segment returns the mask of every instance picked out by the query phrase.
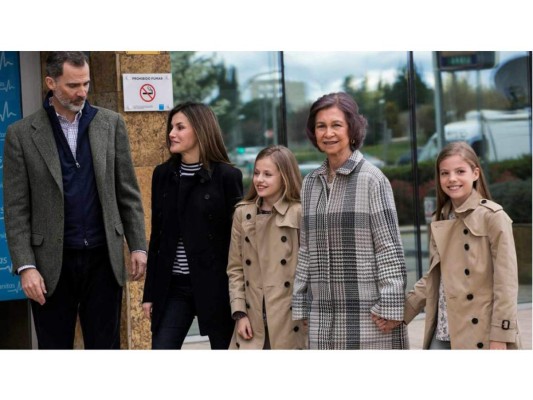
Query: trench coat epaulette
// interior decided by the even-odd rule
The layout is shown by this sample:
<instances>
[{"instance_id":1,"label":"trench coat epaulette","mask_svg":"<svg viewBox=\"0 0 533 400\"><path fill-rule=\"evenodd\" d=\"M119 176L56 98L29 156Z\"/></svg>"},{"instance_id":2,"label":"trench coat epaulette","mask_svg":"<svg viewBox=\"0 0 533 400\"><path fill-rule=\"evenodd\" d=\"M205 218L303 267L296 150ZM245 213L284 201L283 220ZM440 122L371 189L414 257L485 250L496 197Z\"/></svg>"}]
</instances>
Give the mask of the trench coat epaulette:
<instances>
[{"instance_id":1,"label":"trench coat epaulette","mask_svg":"<svg viewBox=\"0 0 533 400\"><path fill-rule=\"evenodd\" d=\"M485 207L494 212L500 211L504 208L499 204L487 199L481 199L479 204Z\"/></svg>"}]
</instances>

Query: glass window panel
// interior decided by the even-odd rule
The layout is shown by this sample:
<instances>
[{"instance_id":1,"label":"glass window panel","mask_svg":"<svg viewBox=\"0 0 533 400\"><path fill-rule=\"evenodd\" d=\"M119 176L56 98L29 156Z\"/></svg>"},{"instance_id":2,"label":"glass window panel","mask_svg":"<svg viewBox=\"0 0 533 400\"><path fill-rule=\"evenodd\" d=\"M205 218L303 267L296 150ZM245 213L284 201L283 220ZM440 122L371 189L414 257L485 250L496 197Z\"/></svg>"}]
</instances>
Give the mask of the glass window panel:
<instances>
[{"instance_id":1,"label":"glass window panel","mask_svg":"<svg viewBox=\"0 0 533 400\"><path fill-rule=\"evenodd\" d=\"M416 152L418 156L420 237L423 271L428 268L428 251L427 222L434 207L434 161L443 143L457 137L469 141L480 152L495 200L502 203L514 221L520 274L520 301L531 301L531 205L519 207L515 204L517 199L531 199L531 95L530 91L531 73L527 68L529 52L496 52L494 65L481 70L439 71L437 52L414 52ZM398 212L408 271L408 290L416 282L417 246L416 242L414 188L412 173L412 152L409 113L407 52L284 52L285 91L287 144L296 155L303 175L318 167L325 157L306 139L305 126L310 104L323 94L344 90L353 95L368 121L368 132L362 151L367 159L382 169L391 182ZM256 155L263 146L277 143L283 131L281 112L281 80L279 52L174 52L172 56L175 101L200 100L212 106L219 118L230 157L243 171L246 190L251 180L251 169ZM194 325L190 332L198 332Z\"/></svg>"}]
</instances>

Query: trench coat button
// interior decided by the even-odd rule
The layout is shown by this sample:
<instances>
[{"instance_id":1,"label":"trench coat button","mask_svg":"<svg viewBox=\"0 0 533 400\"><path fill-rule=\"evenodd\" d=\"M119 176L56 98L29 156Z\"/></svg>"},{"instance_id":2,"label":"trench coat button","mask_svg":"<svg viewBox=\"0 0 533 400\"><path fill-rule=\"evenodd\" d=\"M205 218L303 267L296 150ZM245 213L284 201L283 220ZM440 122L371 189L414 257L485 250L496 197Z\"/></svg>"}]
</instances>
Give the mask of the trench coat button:
<instances>
[{"instance_id":1,"label":"trench coat button","mask_svg":"<svg viewBox=\"0 0 533 400\"><path fill-rule=\"evenodd\" d=\"M464 229L463 232L466 236L468 233L468 229Z\"/></svg>"},{"instance_id":2,"label":"trench coat button","mask_svg":"<svg viewBox=\"0 0 533 400\"><path fill-rule=\"evenodd\" d=\"M209 194L205 194L204 197L204 199L209 200L210 199L210 195Z\"/></svg>"},{"instance_id":3,"label":"trench coat button","mask_svg":"<svg viewBox=\"0 0 533 400\"><path fill-rule=\"evenodd\" d=\"M251 264L251 260L248 259L245 261L246 265L250 266Z\"/></svg>"},{"instance_id":4,"label":"trench coat button","mask_svg":"<svg viewBox=\"0 0 533 400\"><path fill-rule=\"evenodd\" d=\"M486 199L482 199L481 202L481 204L484 204L488 201Z\"/></svg>"},{"instance_id":5,"label":"trench coat button","mask_svg":"<svg viewBox=\"0 0 533 400\"><path fill-rule=\"evenodd\" d=\"M284 259L283 259L280 261L282 265L286 265L287 263L288 262Z\"/></svg>"},{"instance_id":6,"label":"trench coat button","mask_svg":"<svg viewBox=\"0 0 533 400\"><path fill-rule=\"evenodd\" d=\"M289 286L290 288L290 282L286 281L284 284L284 286L288 288Z\"/></svg>"},{"instance_id":7,"label":"trench coat button","mask_svg":"<svg viewBox=\"0 0 533 400\"><path fill-rule=\"evenodd\" d=\"M478 324L478 322L479 322L477 318L474 318L470 321L474 324Z\"/></svg>"},{"instance_id":8,"label":"trench coat button","mask_svg":"<svg viewBox=\"0 0 533 400\"><path fill-rule=\"evenodd\" d=\"M286 242L287 241L287 237L286 236L282 236L281 239L282 242Z\"/></svg>"},{"instance_id":9,"label":"trench coat button","mask_svg":"<svg viewBox=\"0 0 533 400\"><path fill-rule=\"evenodd\" d=\"M250 306L247 302L246 304L246 308L249 309L250 307Z\"/></svg>"},{"instance_id":10,"label":"trench coat button","mask_svg":"<svg viewBox=\"0 0 533 400\"><path fill-rule=\"evenodd\" d=\"M299 327L297 326L296 326L293 328L294 332L298 332L299 331Z\"/></svg>"},{"instance_id":11,"label":"trench coat button","mask_svg":"<svg viewBox=\"0 0 533 400\"><path fill-rule=\"evenodd\" d=\"M237 348L240 348L240 344L241 343L237 342L236 343Z\"/></svg>"},{"instance_id":12,"label":"trench coat button","mask_svg":"<svg viewBox=\"0 0 533 400\"><path fill-rule=\"evenodd\" d=\"M467 277L470 273L469 269L467 267L464 271L465 275L467 275Z\"/></svg>"},{"instance_id":13,"label":"trench coat button","mask_svg":"<svg viewBox=\"0 0 533 400\"><path fill-rule=\"evenodd\" d=\"M483 343L479 342L478 344L477 342L477 346L480 350L481 349L484 347Z\"/></svg>"},{"instance_id":14,"label":"trench coat button","mask_svg":"<svg viewBox=\"0 0 533 400\"><path fill-rule=\"evenodd\" d=\"M292 307L291 305L289 309L292 311Z\"/></svg>"},{"instance_id":15,"label":"trench coat button","mask_svg":"<svg viewBox=\"0 0 533 400\"><path fill-rule=\"evenodd\" d=\"M246 235L245 240L245 241L249 243L250 241L248 237Z\"/></svg>"},{"instance_id":16,"label":"trench coat button","mask_svg":"<svg viewBox=\"0 0 533 400\"><path fill-rule=\"evenodd\" d=\"M246 286L249 286L249 282L247 279L246 284Z\"/></svg>"},{"instance_id":17,"label":"trench coat button","mask_svg":"<svg viewBox=\"0 0 533 400\"><path fill-rule=\"evenodd\" d=\"M467 297L468 300L473 300L474 296L473 294L468 294Z\"/></svg>"},{"instance_id":18,"label":"trench coat button","mask_svg":"<svg viewBox=\"0 0 533 400\"><path fill-rule=\"evenodd\" d=\"M251 214L247 214L246 217L246 219L249 219L247 220L251 219Z\"/></svg>"},{"instance_id":19,"label":"trench coat button","mask_svg":"<svg viewBox=\"0 0 533 400\"><path fill-rule=\"evenodd\" d=\"M468 252L469 248L469 244L465 244L464 246L465 250L467 250Z\"/></svg>"}]
</instances>

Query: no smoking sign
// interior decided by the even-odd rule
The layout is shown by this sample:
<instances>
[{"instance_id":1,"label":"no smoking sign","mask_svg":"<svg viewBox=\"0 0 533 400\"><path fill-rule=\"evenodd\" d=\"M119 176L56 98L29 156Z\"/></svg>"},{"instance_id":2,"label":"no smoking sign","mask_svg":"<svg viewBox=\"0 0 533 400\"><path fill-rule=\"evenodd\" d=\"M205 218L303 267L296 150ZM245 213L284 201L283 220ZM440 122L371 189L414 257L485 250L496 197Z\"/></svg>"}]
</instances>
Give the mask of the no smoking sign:
<instances>
[{"instance_id":1,"label":"no smoking sign","mask_svg":"<svg viewBox=\"0 0 533 400\"><path fill-rule=\"evenodd\" d=\"M173 105L172 78L171 74L123 74L124 108L126 112L153 111L167 111L171 109Z\"/></svg>"},{"instance_id":2,"label":"no smoking sign","mask_svg":"<svg viewBox=\"0 0 533 400\"><path fill-rule=\"evenodd\" d=\"M151 102L155 99L156 93L155 87L150 84L144 84L140 89L139 93L142 100L146 102Z\"/></svg>"}]
</instances>

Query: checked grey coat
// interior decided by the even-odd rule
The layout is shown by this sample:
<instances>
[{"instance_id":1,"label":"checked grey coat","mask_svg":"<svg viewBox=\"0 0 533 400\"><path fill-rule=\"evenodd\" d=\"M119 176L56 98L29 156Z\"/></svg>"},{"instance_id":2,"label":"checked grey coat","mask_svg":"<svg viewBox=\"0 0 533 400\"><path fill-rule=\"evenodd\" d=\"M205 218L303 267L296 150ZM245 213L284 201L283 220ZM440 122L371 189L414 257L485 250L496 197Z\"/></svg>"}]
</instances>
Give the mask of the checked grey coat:
<instances>
[{"instance_id":1,"label":"checked grey coat","mask_svg":"<svg viewBox=\"0 0 533 400\"><path fill-rule=\"evenodd\" d=\"M380 170L365 160L359 151L354 151L347 161L339 168L328 195L327 182L327 160L304 179L301 198L302 206L301 244L293 291L293 320L309 319L309 349L408 349L406 326L402 324L390 333L382 333L371 319L371 313L390 320L403 320L406 279L406 271L395 206L390 183Z\"/></svg>"}]
</instances>

